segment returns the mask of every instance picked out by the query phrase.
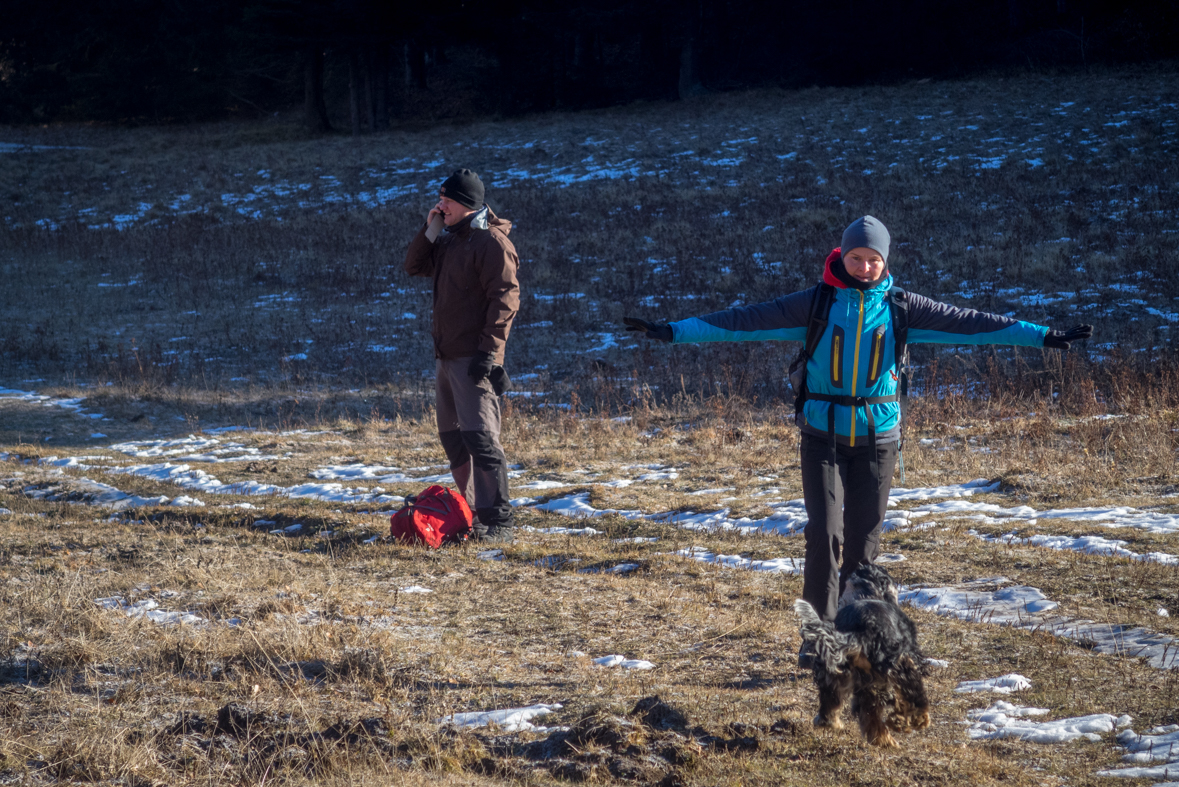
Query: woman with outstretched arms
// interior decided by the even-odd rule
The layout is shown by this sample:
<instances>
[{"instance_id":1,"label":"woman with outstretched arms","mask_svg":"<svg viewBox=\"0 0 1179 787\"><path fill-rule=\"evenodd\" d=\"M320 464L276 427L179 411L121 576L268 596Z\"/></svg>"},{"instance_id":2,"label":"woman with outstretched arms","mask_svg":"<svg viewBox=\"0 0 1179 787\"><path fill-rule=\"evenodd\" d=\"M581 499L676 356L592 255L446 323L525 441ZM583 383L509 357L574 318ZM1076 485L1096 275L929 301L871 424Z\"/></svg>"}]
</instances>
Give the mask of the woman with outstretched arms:
<instances>
[{"instance_id":1,"label":"woman with outstretched arms","mask_svg":"<svg viewBox=\"0 0 1179 787\"><path fill-rule=\"evenodd\" d=\"M897 348L907 343L996 344L1067 349L1071 342L1090 338L1093 326L1081 325L1064 332L1007 317L953 306L896 288L887 266L890 237L885 225L870 215L853 222L843 233L841 245L827 257L822 284L766 302L734 308L667 324L657 324L631 317L623 318L629 329L672 344L724 341L807 341L791 377L802 400L795 419L802 432L800 454L807 522L803 598L826 620L833 620L845 580L859 565L875 561L899 446L901 417ZM808 665L809 653L802 652L799 664Z\"/></svg>"}]
</instances>

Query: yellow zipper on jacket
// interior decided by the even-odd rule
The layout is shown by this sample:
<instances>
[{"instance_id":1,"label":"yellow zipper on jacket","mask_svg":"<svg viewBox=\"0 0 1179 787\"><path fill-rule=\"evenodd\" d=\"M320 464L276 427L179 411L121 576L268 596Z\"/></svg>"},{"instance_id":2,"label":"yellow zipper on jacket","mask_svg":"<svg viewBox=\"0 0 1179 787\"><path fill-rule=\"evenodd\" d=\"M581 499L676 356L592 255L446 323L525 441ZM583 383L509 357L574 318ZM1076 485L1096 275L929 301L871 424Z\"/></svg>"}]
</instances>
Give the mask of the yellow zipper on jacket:
<instances>
[{"instance_id":1,"label":"yellow zipper on jacket","mask_svg":"<svg viewBox=\"0 0 1179 787\"><path fill-rule=\"evenodd\" d=\"M856 397L856 385L858 377L858 364L861 338L864 316L864 294L861 290L859 293L860 297L859 314L855 343L855 351L853 363L853 373L851 387L851 397ZM856 425L855 421L856 415L856 407L852 404L851 408L850 447L855 447Z\"/></svg>"},{"instance_id":2,"label":"yellow zipper on jacket","mask_svg":"<svg viewBox=\"0 0 1179 787\"><path fill-rule=\"evenodd\" d=\"M873 344L871 352L871 360L868 377L868 380L872 380L877 376L881 360L883 343L881 335L881 341L878 343L874 334Z\"/></svg>"}]
</instances>

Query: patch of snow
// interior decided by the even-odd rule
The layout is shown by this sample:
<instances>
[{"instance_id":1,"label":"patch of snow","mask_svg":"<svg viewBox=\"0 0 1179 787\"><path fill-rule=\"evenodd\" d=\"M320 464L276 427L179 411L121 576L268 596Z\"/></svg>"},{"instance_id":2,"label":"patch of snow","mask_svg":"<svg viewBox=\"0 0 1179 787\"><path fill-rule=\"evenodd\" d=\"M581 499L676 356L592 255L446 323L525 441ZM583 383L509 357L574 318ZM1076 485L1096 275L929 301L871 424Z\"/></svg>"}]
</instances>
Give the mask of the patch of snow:
<instances>
[{"instance_id":1,"label":"patch of snow","mask_svg":"<svg viewBox=\"0 0 1179 787\"><path fill-rule=\"evenodd\" d=\"M385 494L379 486L371 490L363 488L347 488L340 484L303 484L290 487L285 487L253 481L223 483L212 475L184 464L176 465L166 462L152 465L140 465L118 468L106 468L106 472L133 475L176 484L184 488L199 490L208 494L228 494L252 496L273 495L297 499L302 498L347 503L365 502L394 503L403 502L403 497Z\"/></svg>"},{"instance_id":2,"label":"patch of snow","mask_svg":"<svg viewBox=\"0 0 1179 787\"><path fill-rule=\"evenodd\" d=\"M129 617L145 619L160 625L171 625L194 624L204 622L204 618L191 613L160 610L158 602L152 599L146 599L130 604L124 597L109 597L94 600L96 604L105 609L120 611Z\"/></svg>"},{"instance_id":3,"label":"patch of snow","mask_svg":"<svg viewBox=\"0 0 1179 787\"><path fill-rule=\"evenodd\" d=\"M983 740L1014 739L1043 744L1057 744L1081 739L1100 742L1102 735L1112 732L1117 728L1120 718L1109 714L1097 714L1040 722L1027 720L1031 716L1042 716L1048 714L1048 709L1017 706L1000 700L985 710L970 710L967 715L973 720L968 729L970 739Z\"/></svg>"},{"instance_id":4,"label":"patch of snow","mask_svg":"<svg viewBox=\"0 0 1179 787\"><path fill-rule=\"evenodd\" d=\"M1036 615L1055 609L1059 604L1050 600L1038 589L1026 586L1014 586L993 591L943 587L902 589L899 596L901 602L921 609L976 622L988 622L1012 625L1019 625L1031 619Z\"/></svg>"},{"instance_id":5,"label":"patch of snow","mask_svg":"<svg viewBox=\"0 0 1179 787\"><path fill-rule=\"evenodd\" d=\"M320 467L308 473L311 477L321 480L337 479L348 480L368 480L383 484L411 484L415 485L454 484L453 475L449 472L440 474L423 476L413 476L405 474L395 467L365 465L360 463L345 465ZM415 468L411 470L423 469Z\"/></svg>"},{"instance_id":6,"label":"patch of snow","mask_svg":"<svg viewBox=\"0 0 1179 787\"><path fill-rule=\"evenodd\" d=\"M548 480L536 480L515 487L516 489L525 490L538 490L560 488L571 486L580 484L577 482L568 482Z\"/></svg>"},{"instance_id":7,"label":"patch of snow","mask_svg":"<svg viewBox=\"0 0 1179 787\"><path fill-rule=\"evenodd\" d=\"M70 480L69 484L54 484L41 488L28 487L22 491L28 498L52 501L82 502L86 504L107 507L117 511L132 508L167 505L170 499L166 496L148 497L141 497L124 492L112 486L84 478Z\"/></svg>"},{"instance_id":8,"label":"patch of snow","mask_svg":"<svg viewBox=\"0 0 1179 787\"><path fill-rule=\"evenodd\" d=\"M577 573L597 573L620 574L630 573L640 568L640 564L634 563L623 563L607 568L591 568L579 569Z\"/></svg>"},{"instance_id":9,"label":"patch of snow","mask_svg":"<svg viewBox=\"0 0 1179 787\"><path fill-rule=\"evenodd\" d=\"M1179 515L1143 511L1129 506L1107 507L1088 507L1039 511L1028 506L1019 506L1008 508L993 504L961 500L948 500L943 502L928 504L912 509L912 513L952 515L982 514L992 517L1002 517L1034 523L1043 519L1063 519L1092 522L1111 528L1133 528L1156 534L1179 534Z\"/></svg>"},{"instance_id":10,"label":"patch of snow","mask_svg":"<svg viewBox=\"0 0 1179 787\"><path fill-rule=\"evenodd\" d=\"M973 681L961 681L955 689L955 693L976 693L987 692L1005 694L1031 689L1032 683L1028 678L1016 673L1012 673L1000 677Z\"/></svg>"},{"instance_id":11,"label":"patch of snow","mask_svg":"<svg viewBox=\"0 0 1179 787\"><path fill-rule=\"evenodd\" d=\"M562 708L562 704L538 704L527 707L451 714L436 720L437 724L449 724L462 728L475 728L496 725L506 732L541 731L545 729L531 724L532 720L542 717Z\"/></svg>"},{"instance_id":12,"label":"patch of snow","mask_svg":"<svg viewBox=\"0 0 1179 787\"><path fill-rule=\"evenodd\" d=\"M713 553L702 547L697 546L677 551L673 554L683 556L696 561L717 564L725 567L797 575L801 575L805 561L801 558L793 558L785 557L766 560L756 560L738 555L725 555Z\"/></svg>"},{"instance_id":13,"label":"patch of snow","mask_svg":"<svg viewBox=\"0 0 1179 787\"><path fill-rule=\"evenodd\" d=\"M535 506L536 510L547 511L575 518L593 518L613 514L617 514L628 519L642 518L643 514L639 511L622 511L610 509L600 510L593 507L589 502L589 493L580 493L572 496L550 500Z\"/></svg>"},{"instance_id":14,"label":"patch of snow","mask_svg":"<svg viewBox=\"0 0 1179 787\"><path fill-rule=\"evenodd\" d=\"M599 666L610 668L615 667L620 667L624 669L651 670L656 665L649 661L633 659L626 659L625 656L615 654L598 658L592 659L593 663Z\"/></svg>"},{"instance_id":15,"label":"patch of snow","mask_svg":"<svg viewBox=\"0 0 1179 787\"><path fill-rule=\"evenodd\" d=\"M900 502L908 502L916 500L969 497L975 494L981 494L994 492L998 490L1001 482L991 482L987 479L976 479L962 484L925 488L916 488L910 489L895 487L890 491L888 505L893 506Z\"/></svg>"},{"instance_id":16,"label":"patch of snow","mask_svg":"<svg viewBox=\"0 0 1179 787\"><path fill-rule=\"evenodd\" d=\"M602 532L591 527L579 528L552 527L546 528L537 528L530 526L522 526L521 530L529 532L536 532L551 535L573 535L577 536L586 535L598 535Z\"/></svg>"},{"instance_id":17,"label":"patch of snow","mask_svg":"<svg viewBox=\"0 0 1179 787\"><path fill-rule=\"evenodd\" d=\"M1008 580L1002 577L974 580L957 587L930 587L902 588L899 597L901 603L970 621L1012 626L1028 630L1041 631L1077 642L1103 654L1146 659L1151 666L1160 669L1179 667L1179 649L1175 638L1143 628L1045 615L1059 606L1034 587L1014 586L991 591L981 589L986 586L1007 584Z\"/></svg>"},{"instance_id":18,"label":"patch of snow","mask_svg":"<svg viewBox=\"0 0 1179 787\"><path fill-rule=\"evenodd\" d=\"M1067 536L1038 535L1022 538L1013 533L997 536L987 536L971 529L970 534L990 543L999 543L1008 545L1031 546L1056 550L1074 551L1083 553L1117 557L1146 562L1153 562L1169 565L1179 565L1179 556L1166 553L1154 552L1144 554L1136 553L1125 548L1126 541L1106 539L1098 536L1071 537Z\"/></svg>"}]
</instances>

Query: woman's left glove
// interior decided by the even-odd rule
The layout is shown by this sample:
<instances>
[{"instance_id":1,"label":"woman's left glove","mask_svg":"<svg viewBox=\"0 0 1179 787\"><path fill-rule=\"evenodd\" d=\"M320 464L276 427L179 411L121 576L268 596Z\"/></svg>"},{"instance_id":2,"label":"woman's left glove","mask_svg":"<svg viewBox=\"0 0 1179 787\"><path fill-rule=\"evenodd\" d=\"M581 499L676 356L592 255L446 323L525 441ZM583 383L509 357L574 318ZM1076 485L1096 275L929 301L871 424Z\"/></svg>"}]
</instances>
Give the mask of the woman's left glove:
<instances>
[{"instance_id":1,"label":"woman's left glove","mask_svg":"<svg viewBox=\"0 0 1179 787\"><path fill-rule=\"evenodd\" d=\"M1072 342L1091 338L1093 331L1093 325L1078 325L1066 331L1050 330L1044 339L1043 346L1047 347L1067 350Z\"/></svg>"}]
</instances>

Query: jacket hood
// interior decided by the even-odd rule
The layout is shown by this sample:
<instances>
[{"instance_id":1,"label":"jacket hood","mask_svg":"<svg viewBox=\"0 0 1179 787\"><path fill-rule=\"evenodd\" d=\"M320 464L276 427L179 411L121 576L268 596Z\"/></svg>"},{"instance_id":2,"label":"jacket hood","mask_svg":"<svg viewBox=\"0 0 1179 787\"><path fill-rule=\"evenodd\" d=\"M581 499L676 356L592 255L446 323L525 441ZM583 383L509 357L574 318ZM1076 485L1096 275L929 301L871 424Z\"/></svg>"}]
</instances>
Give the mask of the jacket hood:
<instances>
[{"instance_id":1,"label":"jacket hood","mask_svg":"<svg viewBox=\"0 0 1179 787\"><path fill-rule=\"evenodd\" d=\"M506 234L512 231L512 221L498 217L486 203L478 210L452 227L448 227L447 231L457 233L464 237L472 230L487 230L494 229Z\"/></svg>"},{"instance_id":2,"label":"jacket hood","mask_svg":"<svg viewBox=\"0 0 1179 787\"><path fill-rule=\"evenodd\" d=\"M509 234L512 226L512 221L496 216L489 206L484 205L486 228L496 228L505 235Z\"/></svg>"},{"instance_id":3,"label":"jacket hood","mask_svg":"<svg viewBox=\"0 0 1179 787\"><path fill-rule=\"evenodd\" d=\"M838 274L833 266L838 265L842 268L842 257L841 248L837 247L826 257L823 276L823 282L839 289L852 289ZM887 291L892 285L892 278L886 266L883 278L872 285L864 288L865 293L878 290ZM853 289L861 289L858 286Z\"/></svg>"},{"instance_id":4,"label":"jacket hood","mask_svg":"<svg viewBox=\"0 0 1179 787\"><path fill-rule=\"evenodd\" d=\"M453 232L464 234L472 229L485 230L494 228L506 235L510 232L512 221L497 217L488 205L484 204L481 209L472 214L454 227Z\"/></svg>"}]
</instances>

